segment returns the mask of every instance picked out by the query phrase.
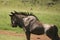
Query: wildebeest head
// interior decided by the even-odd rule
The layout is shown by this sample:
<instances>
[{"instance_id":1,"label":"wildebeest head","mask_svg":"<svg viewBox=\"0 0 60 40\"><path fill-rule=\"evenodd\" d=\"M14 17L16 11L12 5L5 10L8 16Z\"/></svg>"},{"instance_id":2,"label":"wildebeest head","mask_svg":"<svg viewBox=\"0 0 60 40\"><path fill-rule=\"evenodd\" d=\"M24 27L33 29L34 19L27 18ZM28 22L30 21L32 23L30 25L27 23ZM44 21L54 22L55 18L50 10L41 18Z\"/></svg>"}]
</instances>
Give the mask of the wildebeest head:
<instances>
[{"instance_id":1,"label":"wildebeest head","mask_svg":"<svg viewBox=\"0 0 60 40\"><path fill-rule=\"evenodd\" d=\"M20 25L24 25L22 23L24 23L22 21L22 18L25 16L21 16L15 13L11 12L11 15L9 15L11 19L12 28L13 27L18 27L16 26L23 27ZM21 24L20 22L22 22Z\"/></svg>"},{"instance_id":2,"label":"wildebeest head","mask_svg":"<svg viewBox=\"0 0 60 40\"><path fill-rule=\"evenodd\" d=\"M12 27L17 27L17 21L14 15L13 13L13 15L9 15L11 19L11 23Z\"/></svg>"}]
</instances>

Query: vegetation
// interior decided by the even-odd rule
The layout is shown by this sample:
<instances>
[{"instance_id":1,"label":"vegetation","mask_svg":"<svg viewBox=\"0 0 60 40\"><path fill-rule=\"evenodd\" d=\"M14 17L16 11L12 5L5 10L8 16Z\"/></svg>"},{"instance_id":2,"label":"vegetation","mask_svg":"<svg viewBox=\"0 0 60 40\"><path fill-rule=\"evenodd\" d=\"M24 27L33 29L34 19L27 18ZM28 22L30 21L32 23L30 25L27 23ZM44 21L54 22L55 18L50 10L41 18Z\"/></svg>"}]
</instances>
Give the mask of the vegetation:
<instances>
[{"instance_id":1,"label":"vegetation","mask_svg":"<svg viewBox=\"0 0 60 40\"><path fill-rule=\"evenodd\" d=\"M57 26L59 30L59 35L60 33L60 1L57 1L56 4L49 6L46 4L53 1L49 0L32 0L34 1L30 0L0 0L0 29L3 30L9 30L21 33L23 33L23 30L21 28L17 27L18 28L13 28L11 27L10 18L9 16L10 12L16 10L17 11L30 12L34 13L39 19L41 22L46 23L58 25Z\"/></svg>"}]
</instances>

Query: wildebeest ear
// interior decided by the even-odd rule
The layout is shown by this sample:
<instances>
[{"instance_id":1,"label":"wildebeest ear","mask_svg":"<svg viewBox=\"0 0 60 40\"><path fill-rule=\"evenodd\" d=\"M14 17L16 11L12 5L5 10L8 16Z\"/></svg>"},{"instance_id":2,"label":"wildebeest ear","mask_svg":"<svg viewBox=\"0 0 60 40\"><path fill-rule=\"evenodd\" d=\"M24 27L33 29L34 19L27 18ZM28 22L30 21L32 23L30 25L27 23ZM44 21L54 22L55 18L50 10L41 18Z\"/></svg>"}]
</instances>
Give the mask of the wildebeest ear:
<instances>
[{"instance_id":1,"label":"wildebeest ear","mask_svg":"<svg viewBox=\"0 0 60 40\"><path fill-rule=\"evenodd\" d=\"M13 15L8 15L11 17Z\"/></svg>"},{"instance_id":2,"label":"wildebeest ear","mask_svg":"<svg viewBox=\"0 0 60 40\"><path fill-rule=\"evenodd\" d=\"M14 13L12 12L10 13L14 15Z\"/></svg>"},{"instance_id":3,"label":"wildebeest ear","mask_svg":"<svg viewBox=\"0 0 60 40\"><path fill-rule=\"evenodd\" d=\"M12 15L9 14L10 18Z\"/></svg>"}]
</instances>

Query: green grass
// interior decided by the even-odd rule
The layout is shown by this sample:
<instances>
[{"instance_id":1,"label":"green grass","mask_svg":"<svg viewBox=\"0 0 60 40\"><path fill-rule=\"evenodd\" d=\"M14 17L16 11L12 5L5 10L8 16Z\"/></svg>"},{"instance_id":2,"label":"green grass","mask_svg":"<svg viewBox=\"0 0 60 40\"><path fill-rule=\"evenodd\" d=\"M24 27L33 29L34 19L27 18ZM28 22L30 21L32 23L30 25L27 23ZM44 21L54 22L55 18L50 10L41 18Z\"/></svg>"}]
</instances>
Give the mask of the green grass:
<instances>
[{"instance_id":1,"label":"green grass","mask_svg":"<svg viewBox=\"0 0 60 40\"><path fill-rule=\"evenodd\" d=\"M0 34L0 40L26 40L26 38L25 37L17 36L12 36Z\"/></svg>"},{"instance_id":2,"label":"green grass","mask_svg":"<svg viewBox=\"0 0 60 40\"><path fill-rule=\"evenodd\" d=\"M60 3L57 4L51 7L47 7L46 5L39 5L41 4L37 5L39 4L33 5L32 3L28 2L29 3L25 2L26 3L20 2L23 0L7 0L9 1L5 0L7 1L3 0L0 0L0 30L9 30L14 31L18 33L23 33L23 30L22 29L18 27L16 28L12 28L11 26L10 19L9 15L11 11L15 11L13 10L19 11L32 12L38 17L40 21L46 23L53 24L57 25L57 26L59 30L59 35L60 33ZM45 3L47 2L42 1ZM31 9L32 7L32 11ZM2 2L3 1L5 2Z\"/></svg>"}]
</instances>

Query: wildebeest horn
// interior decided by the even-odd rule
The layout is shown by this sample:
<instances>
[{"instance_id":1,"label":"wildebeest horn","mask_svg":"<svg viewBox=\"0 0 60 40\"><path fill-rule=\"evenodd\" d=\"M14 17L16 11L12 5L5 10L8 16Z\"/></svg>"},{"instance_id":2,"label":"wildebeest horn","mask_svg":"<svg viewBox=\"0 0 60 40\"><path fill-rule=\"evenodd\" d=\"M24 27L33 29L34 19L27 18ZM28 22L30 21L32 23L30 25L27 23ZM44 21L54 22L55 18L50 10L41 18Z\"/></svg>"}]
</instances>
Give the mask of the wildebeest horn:
<instances>
[{"instance_id":1,"label":"wildebeest horn","mask_svg":"<svg viewBox=\"0 0 60 40\"><path fill-rule=\"evenodd\" d=\"M14 9L14 13L18 13L15 11Z\"/></svg>"}]
</instances>

